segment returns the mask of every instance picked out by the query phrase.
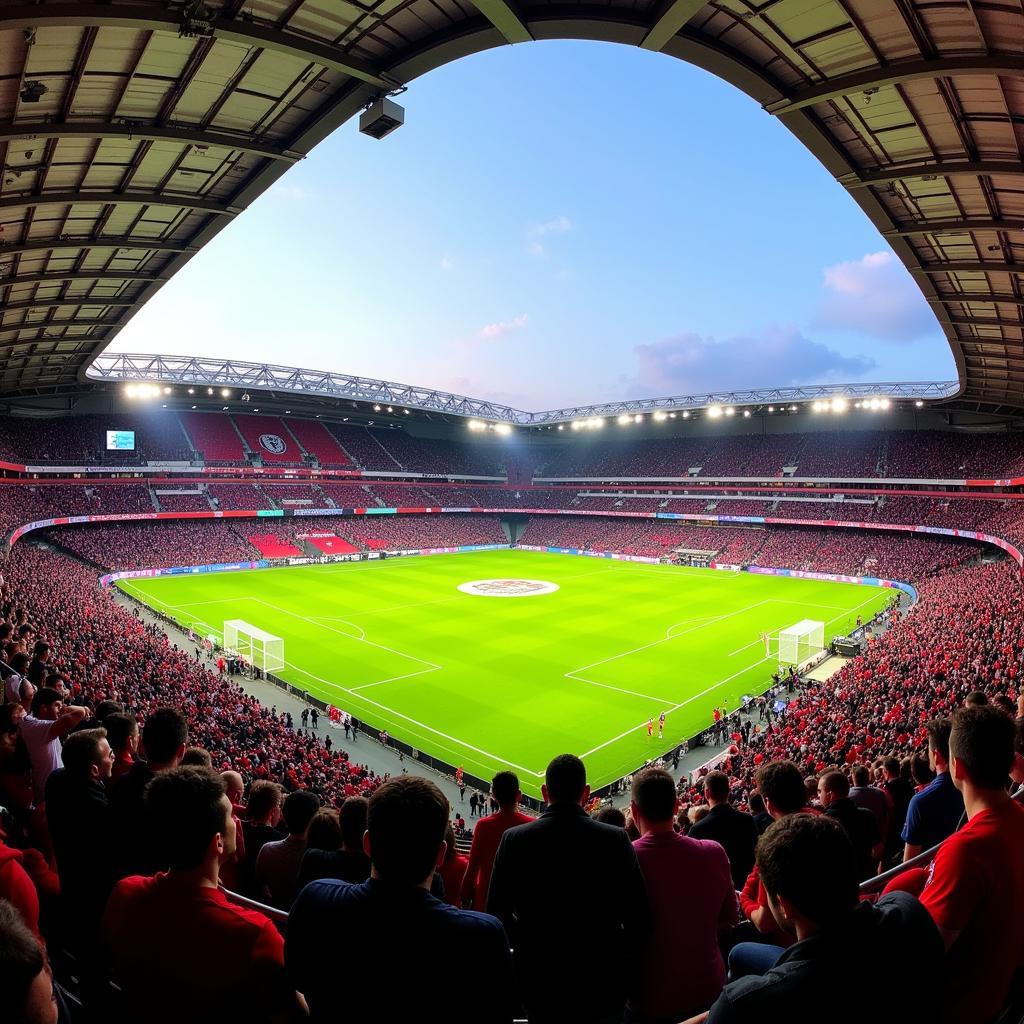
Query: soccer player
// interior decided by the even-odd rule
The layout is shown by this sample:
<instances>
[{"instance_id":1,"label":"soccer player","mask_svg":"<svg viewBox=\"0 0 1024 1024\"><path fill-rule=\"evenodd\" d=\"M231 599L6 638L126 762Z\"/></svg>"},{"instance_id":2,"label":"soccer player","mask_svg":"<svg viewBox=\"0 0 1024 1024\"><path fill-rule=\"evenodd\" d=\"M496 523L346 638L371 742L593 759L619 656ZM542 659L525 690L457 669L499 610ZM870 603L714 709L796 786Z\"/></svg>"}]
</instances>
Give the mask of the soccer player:
<instances>
[{"instance_id":1,"label":"soccer player","mask_svg":"<svg viewBox=\"0 0 1024 1024\"><path fill-rule=\"evenodd\" d=\"M654 723L653 718L649 718L646 728L648 737L649 739L652 738L653 734Z\"/></svg>"},{"instance_id":2,"label":"soccer player","mask_svg":"<svg viewBox=\"0 0 1024 1024\"><path fill-rule=\"evenodd\" d=\"M664 731L666 719L666 714L663 710L659 717L659 739L662 739L664 736Z\"/></svg>"}]
</instances>

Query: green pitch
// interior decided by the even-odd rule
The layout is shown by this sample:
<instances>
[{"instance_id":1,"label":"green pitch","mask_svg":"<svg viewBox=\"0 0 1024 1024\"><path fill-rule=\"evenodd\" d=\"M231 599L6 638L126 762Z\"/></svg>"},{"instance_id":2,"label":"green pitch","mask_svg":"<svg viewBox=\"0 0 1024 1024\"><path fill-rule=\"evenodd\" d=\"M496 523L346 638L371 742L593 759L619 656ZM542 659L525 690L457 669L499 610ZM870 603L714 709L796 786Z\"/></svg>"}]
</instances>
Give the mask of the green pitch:
<instances>
[{"instance_id":1,"label":"green pitch","mask_svg":"<svg viewBox=\"0 0 1024 1024\"><path fill-rule=\"evenodd\" d=\"M538 796L544 767L553 755L567 751L583 755L594 788L622 776L708 726L715 705L736 708L742 695L763 692L775 665L760 637L807 618L826 622L826 639L849 632L858 614L867 618L891 599L893 591L857 585L632 563L516 550L497 551L125 581L119 587L202 634L221 633L225 619L238 618L284 638L287 667L279 676L399 739L483 778L509 766L519 774L524 791ZM531 596L499 598L461 592L460 583L512 578L549 582L559 589ZM647 737L646 722L667 713L665 739Z\"/></svg>"}]
</instances>

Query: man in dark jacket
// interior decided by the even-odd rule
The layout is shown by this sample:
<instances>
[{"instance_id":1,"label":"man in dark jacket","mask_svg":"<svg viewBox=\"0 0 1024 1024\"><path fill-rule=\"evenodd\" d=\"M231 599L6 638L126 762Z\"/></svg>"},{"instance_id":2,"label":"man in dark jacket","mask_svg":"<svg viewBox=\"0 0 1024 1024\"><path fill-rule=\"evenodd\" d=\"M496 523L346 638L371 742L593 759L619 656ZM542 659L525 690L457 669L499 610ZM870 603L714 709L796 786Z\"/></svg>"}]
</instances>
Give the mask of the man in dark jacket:
<instances>
[{"instance_id":1,"label":"man in dark jacket","mask_svg":"<svg viewBox=\"0 0 1024 1024\"><path fill-rule=\"evenodd\" d=\"M825 773L818 781L818 796L825 815L837 821L843 828L853 846L857 862L859 879L863 881L877 874L878 857L881 839L874 816L871 811L856 805L849 796L850 784L846 776L837 770Z\"/></svg>"},{"instance_id":2,"label":"man in dark jacket","mask_svg":"<svg viewBox=\"0 0 1024 1024\"><path fill-rule=\"evenodd\" d=\"M48 825L56 857L63 905L71 933L71 940L81 951L95 941L104 905L115 880L110 810L105 787L113 766L113 754L103 728L73 733L64 744L63 755L64 767L51 774L47 781L45 793Z\"/></svg>"},{"instance_id":3,"label":"man in dark jacket","mask_svg":"<svg viewBox=\"0 0 1024 1024\"><path fill-rule=\"evenodd\" d=\"M737 810L729 803L730 788L728 775L719 771L712 771L704 779L704 792L711 811L692 826L688 834L692 839L716 841L724 848L728 856L735 889L742 889L754 864L754 854L758 833L757 827L751 815Z\"/></svg>"},{"instance_id":4,"label":"man in dark jacket","mask_svg":"<svg viewBox=\"0 0 1024 1024\"><path fill-rule=\"evenodd\" d=\"M590 795L582 760L569 754L557 756L547 767L543 796L549 807L537 820L508 830L503 836L496 856L486 908L505 923L513 948L525 1006L531 1024L617 1024L622 1020L632 964L649 926L649 912L643 876L626 831L589 819L583 807Z\"/></svg>"},{"instance_id":5,"label":"man in dark jacket","mask_svg":"<svg viewBox=\"0 0 1024 1024\"><path fill-rule=\"evenodd\" d=\"M885 896L875 904L859 902L856 863L853 848L841 827L823 815L793 814L775 822L760 839L756 860L772 911L782 929L795 935L797 940L764 976L749 976L728 984L710 1011L706 1024L763 1024L770 1021L785 1021L789 1024L857 1024L878 1019L880 1006L886 1021L930 1020L935 1016L938 986L927 982L941 970L944 946L928 913L911 895L901 892ZM855 984L849 968L868 949L900 950L900 956L876 959L869 984ZM926 979L920 984L910 984L907 979Z\"/></svg>"},{"instance_id":6,"label":"man in dark jacket","mask_svg":"<svg viewBox=\"0 0 1024 1024\"><path fill-rule=\"evenodd\" d=\"M515 1003L511 958L505 933L499 921L485 914L455 908L430 894L431 883L446 852L445 836L450 808L445 797L432 781L401 775L385 783L369 799L364 848L372 863L372 877L358 885L334 879L314 880L299 893L290 913L285 951L286 964L295 987L306 995L313 1022L413 1021L438 1024L462 1017L477 1024L511 1024ZM462 1007L448 980L453 968L473 982L485 978L487 984ZM359 952L359 969L339 982L338 936Z\"/></svg>"}]
</instances>

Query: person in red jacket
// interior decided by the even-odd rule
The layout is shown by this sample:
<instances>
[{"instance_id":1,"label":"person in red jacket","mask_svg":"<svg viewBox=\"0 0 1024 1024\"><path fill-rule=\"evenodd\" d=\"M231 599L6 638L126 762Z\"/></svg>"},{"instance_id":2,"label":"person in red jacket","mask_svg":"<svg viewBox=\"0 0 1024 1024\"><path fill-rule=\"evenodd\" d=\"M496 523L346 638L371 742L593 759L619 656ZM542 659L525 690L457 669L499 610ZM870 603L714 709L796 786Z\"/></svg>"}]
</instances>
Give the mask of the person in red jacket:
<instances>
[{"instance_id":1,"label":"person in red jacket","mask_svg":"<svg viewBox=\"0 0 1024 1024\"><path fill-rule=\"evenodd\" d=\"M492 780L491 793L498 803L499 809L496 813L480 819L474 828L468 866L463 881L461 895L463 908L485 911L487 895L495 857L502 837L509 828L530 822L533 818L519 811L518 805L521 795L518 777L512 771L503 771L496 774Z\"/></svg>"}]
</instances>

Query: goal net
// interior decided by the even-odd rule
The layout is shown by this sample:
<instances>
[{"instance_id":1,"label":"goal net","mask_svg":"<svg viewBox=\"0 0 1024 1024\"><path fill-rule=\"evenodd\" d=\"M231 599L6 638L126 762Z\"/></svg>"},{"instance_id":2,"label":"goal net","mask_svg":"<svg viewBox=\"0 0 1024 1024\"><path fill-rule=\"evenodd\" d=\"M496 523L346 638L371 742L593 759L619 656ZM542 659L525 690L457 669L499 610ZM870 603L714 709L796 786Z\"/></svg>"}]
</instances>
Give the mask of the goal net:
<instances>
[{"instance_id":1,"label":"goal net","mask_svg":"<svg viewBox=\"0 0 1024 1024\"><path fill-rule=\"evenodd\" d=\"M780 631L778 637L778 660L780 665L787 665L801 666L821 652L824 648L824 623L816 620L803 620Z\"/></svg>"},{"instance_id":2,"label":"goal net","mask_svg":"<svg viewBox=\"0 0 1024 1024\"><path fill-rule=\"evenodd\" d=\"M228 620L224 622L223 639L225 649L231 653L237 655L250 664L265 672L271 672L285 668L283 638L269 633L242 620Z\"/></svg>"}]
</instances>

